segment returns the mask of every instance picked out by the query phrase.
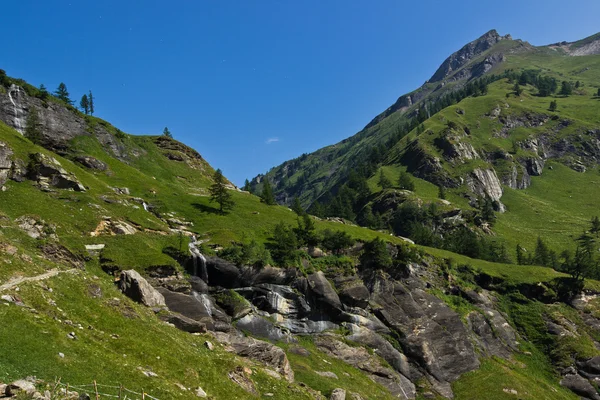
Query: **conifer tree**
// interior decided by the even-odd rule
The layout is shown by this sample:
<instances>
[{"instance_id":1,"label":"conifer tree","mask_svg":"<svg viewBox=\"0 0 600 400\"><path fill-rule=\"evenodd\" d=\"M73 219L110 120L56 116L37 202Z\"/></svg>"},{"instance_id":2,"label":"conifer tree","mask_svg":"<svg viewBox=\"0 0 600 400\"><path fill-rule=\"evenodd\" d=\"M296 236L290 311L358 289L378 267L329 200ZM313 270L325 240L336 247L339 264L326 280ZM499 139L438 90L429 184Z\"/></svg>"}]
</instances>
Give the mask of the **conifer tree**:
<instances>
[{"instance_id":1,"label":"conifer tree","mask_svg":"<svg viewBox=\"0 0 600 400\"><path fill-rule=\"evenodd\" d=\"M597 239L600 235L600 219L598 216L594 216L591 221L591 225L590 232L596 235Z\"/></svg>"},{"instance_id":2,"label":"conifer tree","mask_svg":"<svg viewBox=\"0 0 600 400\"><path fill-rule=\"evenodd\" d=\"M89 111L90 115L93 115L95 111L94 104L94 98L92 93L90 89L88 97L88 101Z\"/></svg>"},{"instance_id":3,"label":"conifer tree","mask_svg":"<svg viewBox=\"0 0 600 400\"><path fill-rule=\"evenodd\" d=\"M215 202L219 204L219 211L223 214L227 211L232 209L235 204L232 198L232 196L229 192L226 187L226 180L223 175L221 170L217 169L213 176L214 183L210 186L209 190L210 194L210 201Z\"/></svg>"},{"instance_id":4,"label":"conifer tree","mask_svg":"<svg viewBox=\"0 0 600 400\"><path fill-rule=\"evenodd\" d=\"M389 180L385 175L382 168L382 170L380 170L380 173L378 182L379 186L383 189L386 189L392 186L391 182Z\"/></svg>"},{"instance_id":5,"label":"conifer tree","mask_svg":"<svg viewBox=\"0 0 600 400\"><path fill-rule=\"evenodd\" d=\"M80 104L81 109L83 110L86 115L88 115L89 111L89 105L88 96L85 94L84 94L81 99Z\"/></svg>"},{"instance_id":6,"label":"conifer tree","mask_svg":"<svg viewBox=\"0 0 600 400\"><path fill-rule=\"evenodd\" d=\"M173 137L169 129L167 128L169 127L165 127L163 131L163 135L169 138L173 138Z\"/></svg>"},{"instance_id":7,"label":"conifer tree","mask_svg":"<svg viewBox=\"0 0 600 400\"><path fill-rule=\"evenodd\" d=\"M270 184L269 180L265 177L263 185L263 190L261 195L261 199L265 204L270 205L274 205L276 204L271 185Z\"/></svg>"},{"instance_id":8,"label":"conifer tree","mask_svg":"<svg viewBox=\"0 0 600 400\"><path fill-rule=\"evenodd\" d=\"M299 216L301 216L305 214L306 213L303 208L298 197L294 197L294 198L291 209Z\"/></svg>"},{"instance_id":9,"label":"conifer tree","mask_svg":"<svg viewBox=\"0 0 600 400\"><path fill-rule=\"evenodd\" d=\"M515 84L513 88L514 92L515 92L516 96L520 96L522 93L522 89L520 85L519 86L519 82L515 82Z\"/></svg>"},{"instance_id":10,"label":"conifer tree","mask_svg":"<svg viewBox=\"0 0 600 400\"><path fill-rule=\"evenodd\" d=\"M600 88L599 88L597 93L597 97L600 97Z\"/></svg>"},{"instance_id":11,"label":"conifer tree","mask_svg":"<svg viewBox=\"0 0 600 400\"><path fill-rule=\"evenodd\" d=\"M64 102L69 105L73 105L73 101L69 98L69 93L65 84L61 82L58 87L54 94L60 100Z\"/></svg>"},{"instance_id":12,"label":"conifer tree","mask_svg":"<svg viewBox=\"0 0 600 400\"><path fill-rule=\"evenodd\" d=\"M250 183L248 179L245 179L244 186L243 184L242 190L249 192L251 191L251 187Z\"/></svg>"},{"instance_id":13,"label":"conifer tree","mask_svg":"<svg viewBox=\"0 0 600 400\"><path fill-rule=\"evenodd\" d=\"M557 109L557 101L555 100L553 100L550 102L549 111L556 111Z\"/></svg>"},{"instance_id":14,"label":"conifer tree","mask_svg":"<svg viewBox=\"0 0 600 400\"><path fill-rule=\"evenodd\" d=\"M444 186L443 185L439 185L438 188L438 198L445 200L446 199L446 195Z\"/></svg>"},{"instance_id":15,"label":"conifer tree","mask_svg":"<svg viewBox=\"0 0 600 400\"><path fill-rule=\"evenodd\" d=\"M34 143L39 144L41 140L41 131L39 125L40 124L38 112L36 108L32 107L30 110L26 120L26 126L24 135L30 140Z\"/></svg>"},{"instance_id":16,"label":"conifer tree","mask_svg":"<svg viewBox=\"0 0 600 400\"><path fill-rule=\"evenodd\" d=\"M415 190L415 186L410 174L408 172L402 171L399 176L398 185L401 189L413 191Z\"/></svg>"},{"instance_id":17,"label":"conifer tree","mask_svg":"<svg viewBox=\"0 0 600 400\"><path fill-rule=\"evenodd\" d=\"M46 101L48 97L49 93L48 93L47 89L44 84L41 84L39 88L39 97L42 101Z\"/></svg>"}]
</instances>

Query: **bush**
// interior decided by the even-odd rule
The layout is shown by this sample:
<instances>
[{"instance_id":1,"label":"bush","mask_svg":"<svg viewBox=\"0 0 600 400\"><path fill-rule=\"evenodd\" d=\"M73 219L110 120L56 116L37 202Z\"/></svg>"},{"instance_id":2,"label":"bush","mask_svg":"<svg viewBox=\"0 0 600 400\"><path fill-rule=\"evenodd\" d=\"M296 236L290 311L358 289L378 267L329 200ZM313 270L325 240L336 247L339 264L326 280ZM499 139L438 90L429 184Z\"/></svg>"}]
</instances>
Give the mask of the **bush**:
<instances>
[{"instance_id":1,"label":"bush","mask_svg":"<svg viewBox=\"0 0 600 400\"><path fill-rule=\"evenodd\" d=\"M337 254L338 254L344 249L350 247L354 245L355 241L348 233L341 231L333 231L329 229L325 229L322 234L322 244L324 248Z\"/></svg>"},{"instance_id":2,"label":"bush","mask_svg":"<svg viewBox=\"0 0 600 400\"><path fill-rule=\"evenodd\" d=\"M363 267L367 267L383 269L387 269L393 265L393 260L387 248L387 244L381 238L375 238L375 239L365 244L363 252L360 259Z\"/></svg>"}]
</instances>

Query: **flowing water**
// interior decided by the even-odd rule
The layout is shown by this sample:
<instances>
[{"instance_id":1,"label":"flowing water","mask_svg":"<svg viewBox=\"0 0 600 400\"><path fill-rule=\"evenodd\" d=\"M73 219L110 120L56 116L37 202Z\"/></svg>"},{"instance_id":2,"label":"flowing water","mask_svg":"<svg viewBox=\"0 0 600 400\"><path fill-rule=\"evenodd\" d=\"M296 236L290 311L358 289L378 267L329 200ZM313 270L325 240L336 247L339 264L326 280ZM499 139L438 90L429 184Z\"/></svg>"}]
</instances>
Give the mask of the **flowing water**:
<instances>
[{"instance_id":1,"label":"flowing water","mask_svg":"<svg viewBox=\"0 0 600 400\"><path fill-rule=\"evenodd\" d=\"M23 134L24 131L23 126L23 117L20 116L19 107L18 107L14 97L13 96L13 92L18 102L20 93L20 88L13 84L8 91L8 95L11 102L13 106L14 118L13 123L15 128L19 133Z\"/></svg>"},{"instance_id":2,"label":"flowing water","mask_svg":"<svg viewBox=\"0 0 600 400\"><path fill-rule=\"evenodd\" d=\"M200 251L197 246L200 244L197 240L193 235L189 244L189 250L193 260L193 272L194 276L198 276L208 284L208 275L206 265L206 259L204 255ZM200 266L200 271L198 271L198 266Z\"/></svg>"}]
</instances>

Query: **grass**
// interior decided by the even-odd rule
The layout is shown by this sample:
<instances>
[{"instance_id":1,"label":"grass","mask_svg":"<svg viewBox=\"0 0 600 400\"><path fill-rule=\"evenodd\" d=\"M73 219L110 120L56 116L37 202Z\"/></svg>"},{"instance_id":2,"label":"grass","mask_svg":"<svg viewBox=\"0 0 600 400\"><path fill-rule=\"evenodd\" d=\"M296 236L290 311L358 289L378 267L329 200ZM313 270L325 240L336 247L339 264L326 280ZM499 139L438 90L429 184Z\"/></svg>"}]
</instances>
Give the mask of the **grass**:
<instances>
[{"instance_id":1,"label":"grass","mask_svg":"<svg viewBox=\"0 0 600 400\"><path fill-rule=\"evenodd\" d=\"M12 344L4 348L0 368L0 380L9 381L31 375L52 383L59 376L64 384L87 385L95 380L104 385L122 385L139 392L143 389L157 398L195 398L195 393L182 391L176 383L192 389L202 387L212 398L254 398L228 379L226 374L240 365L247 365L254 370L252 377L260 393L275 392L284 399L309 398L301 388L294 386L290 389L287 382L277 381L261 373L260 368L227 353L219 345L211 352L202 343L211 337L190 335L158 321L150 310L131 301L122 295L103 272L91 268L92 273L83 271L76 274L65 274L44 282L22 285L17 295L28 307L9 305L0 307L0 320L7 329L0 330L0 341ZM90 296L92 286L99 289L103 294L96 298ZM156 377L146 377L139 368L156 373ZM67 338L68 332L75 332L77 340Z\"/></svg>"},{"instance_id":2,"label":"grass","mask_svg":"<svg viewBox=\"0 0 600 400\"><path fill-rule=\"evenodd\" d=\"M392 395L385 389L375 383L358 369L329 356L317 349L310 337L305 337L300 339L299 345L310 353L308 356L302 355L289 351L290 347L298 345L278 344L285 349L295 374L296 381L304 383L328 397L335 388L344 388L348 391L360 394L363 398L376 399L393 399ZM339 379L334 379L321 376L315 371L326 372L334 372Z\"/></svg>"}]
</instances>

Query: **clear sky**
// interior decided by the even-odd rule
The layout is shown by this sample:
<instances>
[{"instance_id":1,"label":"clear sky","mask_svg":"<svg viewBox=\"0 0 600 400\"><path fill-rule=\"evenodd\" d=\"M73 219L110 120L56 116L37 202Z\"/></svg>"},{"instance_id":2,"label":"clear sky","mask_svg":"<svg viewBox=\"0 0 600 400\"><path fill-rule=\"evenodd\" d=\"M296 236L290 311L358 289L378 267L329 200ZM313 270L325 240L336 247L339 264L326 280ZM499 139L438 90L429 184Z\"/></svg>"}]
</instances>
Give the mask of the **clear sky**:
<instances>
[{"instance_id":1,"label":"clear sky","mask_svg":"<svg viewBox=\"0 0 600 400\"><path fill-rule=\"evenodd\" d=\"M196 149L214 166L237 184L289 159L336 142L357 132L401 95L423 84L447 56L494 27L502 35L509 33L536 45L577 40L600 31L600 0L409 1L393 0L167 0L4 0L2 4L0 68L35 85L44 84L53 91L61 81L66 83L72 98L77 100L91 88L95 96L96 115L133 134L160 134L166 125L176 138Z\"/></svg>"}]
</instances>

